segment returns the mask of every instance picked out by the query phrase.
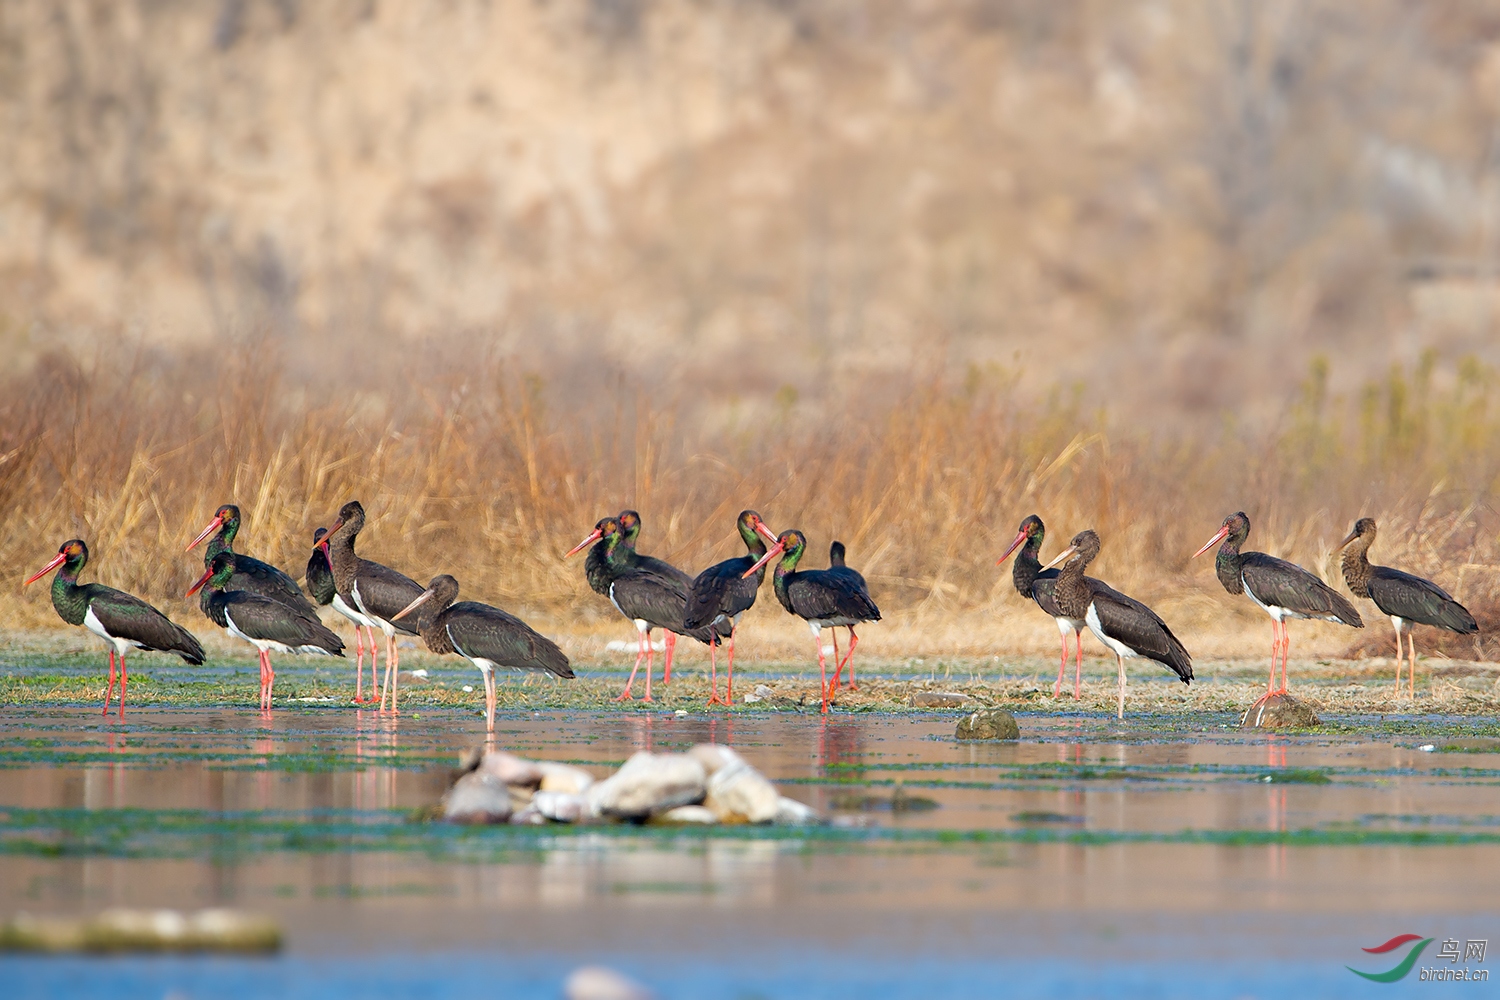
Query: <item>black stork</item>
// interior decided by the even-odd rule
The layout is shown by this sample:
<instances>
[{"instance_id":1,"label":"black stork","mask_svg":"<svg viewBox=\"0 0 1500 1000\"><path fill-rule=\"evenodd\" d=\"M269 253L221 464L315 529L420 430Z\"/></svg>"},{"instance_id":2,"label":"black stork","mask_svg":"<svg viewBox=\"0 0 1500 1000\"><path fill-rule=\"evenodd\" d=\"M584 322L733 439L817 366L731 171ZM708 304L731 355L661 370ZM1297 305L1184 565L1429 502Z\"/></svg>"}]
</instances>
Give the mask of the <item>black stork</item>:
<instances>
[{"instance_id":1,"label":"black stork","mask_svg":"<svg viewBox=\"0 0 1500 1000\"><path fill-rule=\"evenodd\" d=\"M846 548L841 541L835 540L830 543L830 566L828 572L833 575L845 578L850 586L868 595L868 587L863 575L846 565ZM836 628L831 630L836 664L834 684L836 690L844 666L849 665L849 676L846 685L852 690L857 690L858 686L855 680L852 656L857 637L850 626L850 645L848 653L843 661L839 660Z\"/></svg>"},{"instance_id":2,"label":"black stork","mask_svg":"<svg viewBox=\"0 0 1500 1000\"><path fill-rule=\"evenodd\" d=\"M754 605L764 574L763 566L750 580L743 574L767 552L763 538L775 543L776 537L755 510L745 510L738 515L736 526L749 554L723 561L704 570L691 583L683 624L689 629L728 625L730 629L728 641L728 684L725 698L721 700L717 693L716 664L716 643L710 645L712 670L710 704L733 705L732 683L736 631L743 614Z\"/></svg>"},{"instance_id":3,"label":"black stork","mask_svg":"<svg viewBox=\"0 0 1500 1000\"><path fill-rule=\"evenodd\" d=\"M817 647L823 713L827 714L830 696L826 673L826 662L820 635L822 628L849 627L851 639L848 656L851 660L857 640L854 627L864 622L881 620L880 612L864 587L862 577L857 583L851 576L826 570L797 571L796 566L806 549L806 537L799 531L794 529L780 533L776 544L744 575L748 576L780 556L774 575L774 587L778 600L788 612L807 621Z\"/></svg>"},{"instance_id":4,"label":"black stork","mask_svg":"<svg viewBox=\"0 0 1500 1000\"><path fill-rule=\"evenodd\" d=\"M303 594L294 579L276 566L240 553L236 553L236 584L242 591L258 594L276 600L307 614L315 614L315 608ZM188 545L184 551L190 551L212 535L205 550L204 565L206 570L219 553L232 550L233 542L240 527L240 510L235 504L224 504L217 509L214 516L206 526Z\"/></svg>"},{"instance_id":5,"label":"black stork","mask_svg":"<svg viewBox=\"0 0 1500 1000\"><path fill-rule=\"evenodd\" d=\"M649 633L656 628L664 629L672 640L676 634L688 635L710 645L719 640L719 626L688 630L683 623L691 580L681 571L659 560L640 556L624 544L624 534L619 518L605 518L597 524L594 531L568 554L573 554L588 545L603 546L600 567L589 579L595 590L607 580L606 594L617 609L637 627L639 638L638 654L629 679L617 701L628 700L642 659L647 661L646 690L643 701L653 701L651 690L654 655Z\"/></svg>"},{"instance_id":6,"label":"black stork","mask_svg":"<svg viewBox=\"0 0 1500 1000\"><path fill-rule=\"evenodd\" d=\"M607 517L599 520L590 534L565 554L565 559L592 545L585 559L585 574L591 589L608 599L610 585L615 577L607 555L611 544L606 539L619 531L617 518Z\"/></svg>"},{"instance_id":7,"label":"black stork","mask_svg":"<svg viewBox=\"0 0 1500 1000\"><path fill-rule=\"evenodd\" d=\"M1216 574L1226 591L1233 595L1244 593L1267 612L1273 622L1273 646L1270 678L1266 695L1256 701L1257 705L1274 694L1286 693L1286 664L1290 641L1285 620L1315 618L1362 628L1364 623L1350 602L1312 573L1290 562L1259 552L1239 552L1250 531L1250 520L1244 512L1237 512L1226 517L1219 531L1194 554L1194 559L1222 541L1215 560ZM1279 652L1281 660L1282 687L1275 689L1276 661Z\"/></svg>"},{"instance_id":8,"label":"black stork","mask_svg":"<svg viewBox=\"0 0 1500 1000\"><path fill-rule=\"evenodd\" d=\"M1101 543L1096 531L1089 529L1075 535L1068 546L1042 570L1050 569L1060 563L1062 567L1054 582L1053 593L1060 612L1068 619L1082 619L1099 641L1116 654L1119 680L1117 718L1123 719L1127 679L1123 659L1141 657L1153 660L1174 671L1185 684L1190 684L1193 677L1190 655L1163 620L1148 606L1086 576L1083 572L1099 552Z\"/></svg>"},{"instance_id":9,"label":"black stork","mask_svg":"<svg viewBox=\"0 0 1500 1000\"><path fill-rule=\"evenodd\" d=\"M1088 626L1084 619L1068 617L1060 611L1054 593L1058 569L1043 569L1038 554L1045 537L1045 526L1039 516L1031 514L1020 523L1017 535L1009 547L995 563L1000 564L1016 550L1021 549L1013 564L1013 584L1020 596L1032 600L1055 620L1060 634L1062 654L1058 677L1054 685L1054 698L1059 697L1068 658L1068 636L1072 634L1076 645L1075 668L1075 700L1081 699L1081 634ZM1085 577L1089 586L1112 597L1130 600L1093 577Z\"/></svg>"},{"instance_id":10,"label":"black stork","mask_svg":"<svg viewBox=\"0 0 1500 1000\"><path fill-rule=\"evenodd\" d=\"M433 578L424 593L394 617L401 619L420 609L416 617L420 633L430 651L439 654L455 653L469 659L482 673L485 691L486 732L493 734L497 698L494 674L496 666L545 671L566 680L574 677L568 658L554 642L538 633L517 617L490 605L469 601L454 604L460 586L452 575L443 574Z\"/></svg>"},{"instance_id":11,"label":"black stork","mask_svg":"<svg viewBox=\"0 0 1500 1000\"><path fill-rule=\"evenodd\" d=\"M255 646L259 654L260 674L260 711L271 712L275 673L270 661L270 652L343 656L344 644L338 636L321 623L314 613L304 613L283 603L253 592L228 589L237 576L237 556L231 551L225 550L215 555L209 567L187 593L188 598L201 591L200 606L205 617L233 635Z\"/></svg>"},{"instance_id":12,"label":"black stork","mask_svg":"<svg viewBox=\"0 0 1500 1000\"><path fill-rule=\"evenodd\" d=\"M73 539L62 544L57 554L48 564L25 580L23 585L29 585L57 567L62 567L52 582L51 597L55 610L64 621L72 625L82 625L109 644L109 674L103 713L107 715L115 681L117 655L119 663L119 717L123 720L127 684L126 651L131 648L175 652L191 665L202 665L205 653L196 637L171 621L154 607L133 596L97 583L79 584L76 579L88 560L88 548L83 540Z\"/></svg>"},{"instance_id":13,"label":"black stork","mask_svg":"<svg viewBox=\"0 0 1500 1000\"><path fill-rule=\"evenodd\" d=\"M690 587L692 580L687 574L662 560L638 554L636 545L642 526L641 516L638 512L628 509L621 512L617 518L622 535L621 551L615 553L616 560L623 556L626 563L634 568L657 574L664 578L675 578L680 576L686 587ZM662 684L670 683L677 632L664 625L664 672Z\"/></svg>"},{"instance_id":14,"label":"black stork","mask_svg":"<svg viewBox=\"0 0 1500 1000\"><path fill-rule=\"evenodd\" d=\"M399 673L399 654L396 649L395 635L417 635L416 628L396 623L392 620L417 597L423 593L424 588L408 577L386 566L358 557L354 549L355 539L367 520L360 501L350 501L341 508L327 538L329 561L334 577L337 594L350 609L360 613L369 625L381 629L386 638L386 676L380 694L380 711L385 711L386 694L390 695L392 714L397 711L397 685Z\"/></svg>"},{"instance_id":15,"label":"black stork","mask_svg":"<svg viewBox=\"0 0 1500 1000\"><path fill-rule=\"evenodd\" d=\"M338 593L329 559L329 543L326 539L327 529L319 526L314 533L314 549L307 566L306 581L309 592L319 606L331 606L341 615L354 624L356 633L356 692L353 700L357 705L375 701L374 693L378 687L376 661L377 647L374 635L374 625L362 614L348 605ZM365 651L365 635L368 631L371 663L372 697L367 700L362 693L363 662Z\"/></svg>"},{"instance_id":16,"label":"black stork","mask_svg":"<svg viewBox=\"0 0 1500 1000\"><path fill-rule=\"evenodd\" d=\"M1414 697L1415 647L1411 629L1413 623L1431 625L1462 634L1472 634L1479 630L1473 615L1434 582L1390 567L1369 564L1367 552L1377 535L1377 524L1371 517L1359 518L1340 547L1345 550L1341 561L1342 573L1349 588L1356 596L1372 600L1380 611L1390 617L1395 630L1397 655L1396 690L1399 698L1403 655L1402 634L1407 633L1409 648L1408 695Z\"/></svg>"}]
</instances>

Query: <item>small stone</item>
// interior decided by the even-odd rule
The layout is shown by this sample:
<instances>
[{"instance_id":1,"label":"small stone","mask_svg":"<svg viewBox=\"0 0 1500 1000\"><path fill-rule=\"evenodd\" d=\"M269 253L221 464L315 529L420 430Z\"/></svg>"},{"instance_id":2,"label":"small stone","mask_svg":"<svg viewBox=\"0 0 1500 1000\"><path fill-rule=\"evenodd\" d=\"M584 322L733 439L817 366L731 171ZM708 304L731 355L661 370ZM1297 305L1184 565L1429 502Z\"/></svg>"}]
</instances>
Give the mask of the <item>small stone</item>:
<instances>
[{"instance_id":1,"label":"small stone","mask_svg":"<svg viewBox=\"0 0 1500 1000\"><path fill-rule=\"evenodd\" d=\"M541 769L542 777L539 790L580 794L596 782L591 773L577 766L539 760L536 765Z\"/></svg>"},{"instance_id":2,"label":"small stone","mask_svg":"<svg viewBox=\"0 0 1500 1000\"><path fill-rule=\"evenodd\" d=\"M762 774L743 760L738 759L714 772L708 781L704 805L712 811L722 823L770 823L775 819L778 809L779 795L773 784Z\"/></svg>"},{"instance_id":3,"label":"small stone","mask_svg":"<svg viewBox=\"0 0 1500 1000\"><path fill-rule=\"evenodd\" d=\"M556 822L575 823L582 821L587 812L587 805L584 797L580 794L544 789L537 792L530 806L545 818Z\"/></svg>"},{"instance_id":4,"label":"small stone","mask_svg":"<svg viewBox=\"0 0 1500 1000\"><path fill-rule=\"evenodd\" d=\"M764 699L752 693L747 693L742 699L745 704L753 704L758 703Z\"/></svg>"},{"instance_id":5,"label":"small stone","mask_svg":"<svg viewBox=\"0 0 1500 1000\"><path fill-rule=\"evenodd\" d=\"M491 773L480 770L464 775L450 788L443 799L443 817L447 822L467 824L501 823L507 821L514 810L509 787Z\"/></svg>"},{"instance_id":6,"label":"small stone","mask_svg":"<svg viewBox=\"0 0 1500 1000\"><path fill-rule=\"evenodd\" d=\"M908 702L911 707L939 708L960 707L969 703L971 699L965 694L958 692L942 692L922 691L915 692L909 696Z\"/></svg>"},{"instance_id":7,"label":"small stone","mask_svg":"<svg viewBox=\"0 0 1500 1000\"><path fill-rule=\"evenodd\" d=\"M508 822L512 825L546 825L549 821L548 817L542 814L533 802L528 804L522 809L513 812Z\"/></svg>"},{"instance_id":8,"label":"small stone","mask_svg":"<svg viewBox=\"0 0 1500 1000\"><path fill-rule=\"evenodd\" d=\"M479 771L492 775L507 785L539 787L544 777L543 768L536 762L524 759L504 751L491 751L484 755L478 766Z\"/></svg>"},{"instance_id":9,"label":"small stone","mask_svg":"<svg viewBox=\"0 0 1500 1000\"><path fill-rule=\"evenodd\" d=\"M713 810L701 805L686 805L673 808L654 816L650 822L656 824L683 825L712 825L719 822L719 818Z\"/></svg>"},{"instance_id":10,"label":"small stone","mask_svg":"<svg viewBox=\"0 0 1500 1000\"><path fill-rule=\"evenodd\" d=\"M1017 721L1011 713L1002 709L980 709L960 719L954 737L959 740L1019 740L1020 733Z\"/></svg>"},{"instance_id":11,"label":"small stone","mask_svg":"<svg viewBox=\"0 0 1500 1000\"><path fill-rule=\"evenodd\" d=\"M1251 707L1241 718L1241 728L1283 728L1306 729L1320 725L1320 720L1309 705L1287 694L1276 694L1264 699Z\"/></svg>"},{"instance_id":12,"label":"small stone","mask_svg":"<svg viewBox=\"0 0 1500 1000\"><path fill-rule=\"evenodd\" d=\"M622 974L603 966L586 966L573 971L566 979L563 988L563 1000L653 1000L655 994L644 986Z\"/></svg>"},{"instance_id":13,"label":"small stone","mask_svg":"<svg viewBox=\"0 0 1500 1000\"><path fill-rule=\"evenodd\" d=\"M743 763L743 758L730 747L719 744L697 744L687 752L703 766L706 774L711 777L718 770L735 763Z\"/></svg>"},{"instance_id":14,"label":"small stone","mask_svg":"<svg viewBox=\"0 0 1500 1000\"><path fill-rule=\"evenodd\" d=\"M819 822L820 818L816 810L802 802L783 796L779 796L777 802L777 811L773 821L778 825L807 825Z\"/></svg>"},{"instance_id":15,"label":"small stone","mask_svg":"<svg viewBox=\"0 0 1500 1000\"><path fill-rule=\"evenodd\" d=\"M641 819L677 806L701 803L706 793L706 774L701 763L687 754L654 754L642 751L632 755L615 774L589 787L585 793L590 814L626 819Z\"/></svg>"},{"instance_id":16,"label":"small stone","mask_svg":"<svg viewBox=\"0 0 1500 1000\"><path fill-rule=\"evenodd\" d=\"M758 684L753 691L754 695L759 699L767 699L773 697L775 693L771 688L763 684Z\"/></svg>"}]
</instances>

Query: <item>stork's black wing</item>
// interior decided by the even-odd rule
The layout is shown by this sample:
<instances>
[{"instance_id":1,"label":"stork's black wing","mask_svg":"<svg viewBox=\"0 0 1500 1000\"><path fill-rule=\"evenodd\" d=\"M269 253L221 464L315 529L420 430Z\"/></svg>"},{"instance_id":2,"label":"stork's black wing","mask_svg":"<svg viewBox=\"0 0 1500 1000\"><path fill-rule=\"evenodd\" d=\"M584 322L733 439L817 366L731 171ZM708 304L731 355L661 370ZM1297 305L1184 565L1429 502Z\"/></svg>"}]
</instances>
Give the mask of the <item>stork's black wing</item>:
<instances>
[{"instance_id":1,"label":"stork's black wing","mask_svg":"<svg viewBox=\"0 0 1500 1000\"><path fill-rule=\"evenodd\" d=\"M86 593L87 606L111 636L136 642L146 649L175 652L190 664L199 665L204 662L204 652L197 638L144 601L127 593L99 584L88 584L83 587Z\"/></svg>"},{"instance_id":2,"label":"stork's black wing","mask_svg":"<svg viewBox=\"0 0 1500 1000\"><path fill-rule=\"evenodd\" d=\"M313 615L299 613L281 603L259 595L243 591L232 591L224 594L224 613L236 629L250 638L280 643L294 649L307 646L320 648L332 655L343 655L344 644L341 639Z\"/></svg>"},{"instance_id":3,"label":"stork's black wing","mask_svg":"<svg viewBox=\"0 0 1500 1000\"><path fill-rule=\"evenodd\" d=\"M395 616L425 592L424 588L408 577L382 564L360 559L357 565L355 580L359 603L371 614L390 622L399 632L409 635L417 635L417 630L409 620L392 620Z\"/></svg>"},{"instance_id":4,"label":"stork's black wing","mask_svg":"<svg viewBox=\"0 0 1500 1000\"><path fill-rule=\"evenodd\" d=\"M828 570L811 570L791 573L785 588L793 612L804 619L819 620L834 618L848 618L860 621L880 620L881 613L866 591L847 576L833 573Z\"/></svg>"},{"instance_id":5,"label":"stork's black wing","mask_svg":"<svg viewBox=\"0 0 1500 1000\"><path fill-rule=\"evenodd\" d=\"M1477 631L1477 624L1471 613L1434 582L1389 567L1371 566L1372 574L1369 583L1370 596L1381 611L1413 622L1441 627L1459 633L1472 633Z\"/></svg>"},{"instance_id":6,"label":"stork's black wing","mask_svg":"<svg viewBox=\"0 0 1500 1000\"><path fill-rule=\"evenodd\" d=\"M233 589L239 591L257 594L282 603L304 613L315 614L315 609L291 577L275 566L249 556L235 553L234 560Z\"/></svg>"},{"instance_id":7,"label":"stork's black wing","mask_svg":"<svg viewBox=\"0 0 1500 1000\"><path fill-rule=\"evenodd\" d=\"M1259 552L1243 554L1241 562L1241 575L1245 584L1263 605L1280 607L1309 617L1334 619L1354 627L1363 627L1362 619L1349 601L1313 574L1296 564Z\"/></svg>"},{"instance_id":8,"label":"stork's black wing","mask_svg":"<svg viewBox=\"0 0 1500 1000\"><path fill-rule=\"evenodd\" d=\"M707 627L721 614L731 618L753 607L761 580L757 577L744 578L743 574L757 561L747 556L725 560L706 569L692 581L687 599L684 625L690 628Z\"/></svg>"},{"instance_id":9,"label":"stork's black wing","mask_svg":"<svg viewBox=\"0 0 1500 1000\"><path fill-rule=\"evenodd\" d=\"M456 650L465 657L486 659L502 666L545 671L563 678L575 677L567 657L555 643L538 633L520 619L498 608L477 602L459 602L444 612L443 623Z\"/></svg>"},{"instance_id":10,"label":"stork's black wing","mask_svg":"<svg viewBox=\"0 0 1500 1000\"><path fill-rule=\"evenodd\" d=\"M1190 654L1156 612L1140 602L1102 584L1100 589L1092 592L1092 606L1106 635L1128 646L1140 655L1154 660L1170 668L1186 683L1190 683L1193 677Z\"/></svg>"}]
</instances>

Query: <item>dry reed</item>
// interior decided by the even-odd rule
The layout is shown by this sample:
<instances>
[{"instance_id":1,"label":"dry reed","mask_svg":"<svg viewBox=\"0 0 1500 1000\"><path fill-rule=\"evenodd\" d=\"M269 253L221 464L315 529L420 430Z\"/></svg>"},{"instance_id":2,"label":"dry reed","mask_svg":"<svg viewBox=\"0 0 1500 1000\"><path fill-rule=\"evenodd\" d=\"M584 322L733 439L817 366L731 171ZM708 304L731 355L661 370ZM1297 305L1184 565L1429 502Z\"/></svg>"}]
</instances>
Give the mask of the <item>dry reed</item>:
<instances>
[{"instance_id":1,"label":"dry reed","mask_svg":"<svg viewBox=\"0 0 1500 1000\"><path fill-rule=\"evenodd\" d=\"M93 551L92 577L150 598L200 631L208 629L179 598L201 569L181 548L222 501L238 502L245 516L239 547L301 575L313 532L347 498L361 498L371 516L360 549L420 580L452 570L470 597L501 603L566 636L624 634L607 605L586 589L579 566L560 557L600 516L631 505L645 515L641 548L693 570L739 552L731 521L743 506L757 507L775 528L801 527L812 541L816 567L830 538L842 538L887 615L872 651L891 656L1046 650L1057 642L1050 623L1011 590L1008 567L993 564L1024 515L1038 511L1049 525L1048 555L1082 527L1096 527L1106 542L1095 572L1160 609L1197 654L1262 656L1264 622L1249 602L1223 594L1206 559L1187 559L1229 511L1247 509L1255 525L1250 544L1337 578L1332 549L1358 515L1376 516L1382 529L1373 558L1433 577L1490 618L1500 596L1500 544L1493 502L1500 472L1500 405L1496 372L1467 361L1441 385L1430 362L1414 372L1395 371L1352 402L1326 398L1327 365L1316 365L1278 427L1253 431L1232 421L1148 434L1092 411L1092 402L1061 391L1033 399L1006 373L975 370L961 386L916 378L873 394L839 393L801 402L789 390L749 399L655 395L636 386L569 394L561 377L541 378L500 358L392 374L381 391L340 386L337 375L293 382L274 353L213 358L108 352L87 360L57 352L6 387L0 418L0 558L17 584L71 536L85 537ZM57 626L43 586L7 590L0 611L17 628ZM795 652L803 641L766 589L755 616L776 626L763 648ZM1293 651L1343 649L1354 637L1344 629L1307 627ZM1372 627L1368 652L1382 649Z\"/></svg>"}]
</instances>

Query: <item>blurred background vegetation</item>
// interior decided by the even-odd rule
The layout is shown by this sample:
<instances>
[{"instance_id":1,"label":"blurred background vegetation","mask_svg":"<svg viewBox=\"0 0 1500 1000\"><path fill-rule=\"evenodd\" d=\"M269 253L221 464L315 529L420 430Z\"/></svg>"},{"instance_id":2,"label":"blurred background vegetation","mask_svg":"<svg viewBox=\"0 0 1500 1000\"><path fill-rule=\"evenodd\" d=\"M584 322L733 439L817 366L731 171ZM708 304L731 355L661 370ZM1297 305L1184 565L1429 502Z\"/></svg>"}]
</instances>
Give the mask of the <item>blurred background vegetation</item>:
<instances>
[{"instance_id":1,"label":"blurred background vegetation","mask_svg":"<svg viewBox=\"0 0 1500 1000\"><path fill-rule=\"evenodd\" d=\"M1255 521L1250 544L1337 576L1329 551L1361 513L1382 522L1374 558L1434 576L1490 622L1499 592L1500 379L1500 6L1474 2L1104 2L772 0L326 0L222 0L206 3L9 1L0 13L0 559L19 575L76 533L91 541L100 579L166 600L197 576L179 548L224 500L246 508L245 550L300 568L313 530L349 495L371 508L368 552L420 579L451 569L469 594L548 616L554 629L608 629L609 616L559 555L601 515L634 505L647 516L642 548L694 568L734 552L733 517L743 505L809 533L816 551L841 536L892 618L888 653L1050 648L1056 634L992 563L1026 513L1042 514L1058 545L1085 526L1106 539L1098 574L1158 605L1195 650L1262 655L1264 618L1185 558L1236 508ZM43 592L0 598L22 622L51 624ZM1308 626L1308 648L1359 652L1348 631ZM1370 605L1369 648L1387 639ZM1452 656L1486 651L1464 638Z\"/></svg>"}]
</instances>

